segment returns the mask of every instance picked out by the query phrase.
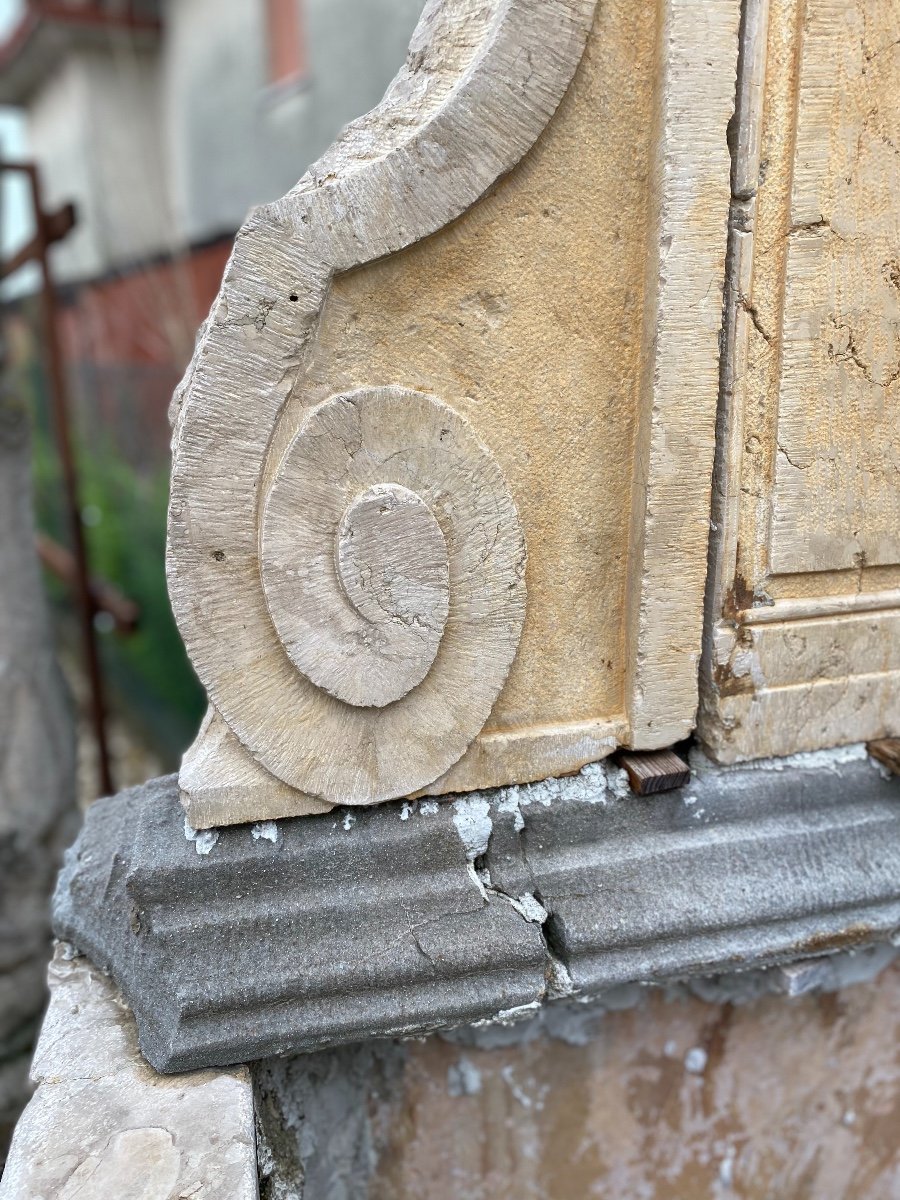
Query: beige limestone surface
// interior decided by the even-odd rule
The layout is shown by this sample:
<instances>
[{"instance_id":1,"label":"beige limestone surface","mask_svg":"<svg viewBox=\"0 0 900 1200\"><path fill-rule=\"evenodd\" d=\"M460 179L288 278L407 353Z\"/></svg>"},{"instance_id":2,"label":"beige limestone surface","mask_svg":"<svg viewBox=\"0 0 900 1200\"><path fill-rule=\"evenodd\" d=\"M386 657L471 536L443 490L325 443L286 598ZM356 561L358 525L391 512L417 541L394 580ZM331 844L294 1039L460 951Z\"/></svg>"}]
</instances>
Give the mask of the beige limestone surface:
<instances>
[{"instance_id":1,"label":"beige limestone surface","mask_svg":"<svg viewBox=\"0 0 900 1200\"><path fill-rule=\"evenodd\" d=\"M522 641L508 680L484 733L620 716L624 710L624 601L632 460L640 383L641 321L648 236L648 182L652 167L656 20L654 5L602 4L582 62L555 118L521 164L454 224L400 253L335 279L307 376L290 400L279 437L296 429L308 407L333 391L400 378L410 386L436 393L471 420L505 474L521 514L529 556L526 578L529 599Z\"/></svg>"},{"instance_id":2,"label":"beige limestone surface","mask_svg":"<svg viewBox=\"0 0 900 1200\"><path fill-rule=\"evenodd\" d=\"M176 401L167 567L173 606L190 655L217 711L257 764L293 789L331 802L372 803L430 783L455 760L485 721L517 645L521 620L521 567L507 551L520 536L513 502L496 506L494 537L478 506L506 494L505 486L467 497L457 484L473 477L473 460L440 441L453 427L470 428L463 414L455 413L446 430L393 421L375 459L367 442L347 441L349 479L361 464L384 469L383 479L370 475L366 485L406 483L392 476L423 466L424 478L409 480L416 495L437 484L431 507L449 547L451 596L444 632L427 678L390 706L346 703L315 682L334 678L333 667L279 640L291 621L265 572L266 545L277 547L276 531L266 522L308 427L288 444L275 431L285 398L305 373L333 276L421 240L459 216L523 156L553 114L582 54L594 7L593 0L512 0L508 3L437 0L427 5L404 66L381 106L356 123L285 199L251 216L238 241L220 294ZM457 565L478 559L472 573L519 598L508 612L501 598L482 595L469 611L476 628L494 636L459 649L471 580ZM293 567L298 582L335 574L340 513L330 539L325 532L311 560ZM468 673L468 685L438 704L438 681L447 670ZM242 808L219 813L221 821L249 819L258 808L251 793ZM211 776L205 785L220 796L235 794L231 779ZM425 442L434 436L434 480L429 479ZM298 657L316 662L312 679L296 666ZM201 798L187 793L189 818ZM355 392L372 396L380 391L369 384ZM492 465L491 448L481 443L481 455ZM324 618L341 623L339 609Z\"/></svg>"},{"instance_id":3,"label":"beige limestone surface","mask_svg":"<svg viewBox=\"0 0 900 1200\"><path fill-rule=\"evenodd\" d=\"M727 762L897 734L900 718L896 401L900 384L896 131L900 75L899 0L748 0L732 162L725 137L734 104L740 6L736 0L660 0L656 3L434 0L385 104L358 122L284 200L250 218L177 401L169 554L172 606L214 709L181 776L189 818L195 826L274 817L407 794L440 794L567 773L623 744L650 750L691 734L695 724L708 538L713 533L700 730L711 754ZM432 437L415 403L392 425L376 456L347 437L312 500L313 464L332 461L316 422L341 396L386 394L426 396L477 441L509 500L491 521L459 484L473 469ZM400 559L376 536L350 550L346 534L379 487L402 488L424 560ZM522 534L527 553L524 608L496 603L506 569L518 589L521 569L503 551ZM332 514L296 562L292 520L297 504ZM476 559L496 584L493 601L469 605L459 563ZM463 610L493 629L481 656L457 638ZM431 607L397 609L389 570ZM448 588L415 572L441 571L447 546ZM731 184L731 252L726 280L725 223ZM723 358L719 345L722 286L727 284ZM371 615L387 596L388 620Z\"/></svg>"},{"instance_id":4,"label":"beige limestone surface","mask_svg":"<svg viewBox=\"0 0 900 1200\"><path fill-rule=\"evenodd\" d=\"M694 715L708 524L708 477L712 462L729 164L724 132L733 106L738 6L730 3L612 4L600 5L582 63L555 117L521 166L452 226L408 250L335 280L305 384L291 399L282 432L296 428L305 406L339 386L401 377L444 396L469 417L496 454L521 512L529 551L527 616L519 653L480 740L431 792L539 777L558 769L541 742L557 741L570 769L605 752L591 726L603 720L607 747L626 739L646 746L671 743L689 732ZM484 739L519 730L530 764L501 759L487 778Z\"/></svg>"},{"instance_id":5,"label":"beige limestone surface","mask_svg":"<svg viewBox=\"0 0 900 1200\"><path fill-rule=\"evenodd\" d=\"M863 5L812 0L807 8L799 66L799 87L784 280L775 472L770 535L770 569L773 574L797 574L875 566L895 566L900 560L900 489L897 485L900 437L900 203L900 3L886 1Z\"/></svg>"},{"instance_id":6,"label":"beige limestone surface","mask_svg":"<svg viewBox=\"0 0 900 1200\"><path fill-rule=\"evenodd\" d=\"M660 0L656 3L515 0L509 6L446 0L428 5L409 60L383 107L361 121L284 201L254 217L240 236L223 288L177 401L168 570L175 614L216 713L191 753L182 782L189 817L196 826L308 811L311 803L366 803L413 791L436 794L538 778L575 769L623 744L662 746L690 732L695 716L714 431L729 172L726 131L733 109L739 15L738 0ZM323 655L332 629L300 648L285 549L278 588L266 574L266 545L290 545L288 516L276 533L265 525L314 413L337 396L386 388L432 396L470 426L508 485L528 550L524 627L509 673L499 672L488 705L474 655L468 692L447 692L446 724L429 709L430 688L456 647L452 573L447 619L422 622L442 634L424 681L381 706L353 708L373 687L363 678L334 687L335 661ZM303 571L320 571L331 588L335 553L325 540ZM397 428L396 462L405 464L419 432L412 415L407 430ZM417 488L392 474L385 458L383 484ZM420 754L403 765L412 727ZM420 672L435 648L409 658ZM449 548L457 544L431 502ZM235 752L253 765L234 771Z\"/></svg>"},{"instance_id":7,"label":"beige limestone surface","mask_svg":"<svg viewBox=\"0 0 900 1200\"><path fill-rule=\"evenodd\" d=\"M717 509L714 513L713 573L701 733L713 754L723 761L783 754L900 733L900 486L898 480L900 377L900 203L900 5L894 0L756 0L748 8L736 149L732 241Z\"/></svg>"}]
</instances>

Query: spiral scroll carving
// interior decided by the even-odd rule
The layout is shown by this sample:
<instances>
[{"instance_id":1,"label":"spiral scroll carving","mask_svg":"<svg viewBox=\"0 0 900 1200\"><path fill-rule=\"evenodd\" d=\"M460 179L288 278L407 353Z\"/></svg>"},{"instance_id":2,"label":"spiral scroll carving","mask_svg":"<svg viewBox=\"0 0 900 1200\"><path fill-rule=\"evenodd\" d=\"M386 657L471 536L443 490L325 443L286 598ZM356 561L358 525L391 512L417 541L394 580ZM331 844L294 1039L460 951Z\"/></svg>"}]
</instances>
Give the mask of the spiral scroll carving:
<instances>
[{"instance_id":1,"label":"spiral scroll carving","mask_svg":"<svg viewBox=\"0 0 900 1200\"><path fill-rule=\"evenodd\" d=\"M225 823L304 811L310 798L348 804L377 803L433 784L460 759L489 716L516 653L524 616L524 542L517 514L499 468L463 418L438 400L397 388L376 388L333 398L311 411L289 448L283 445L307 386L321 319L335 276L409 247L455 221L521 160L545 128L573 77L592 25L595 0L428 0L405 65L380 106L354 124L282 200L254 211L237 239L221 289L171 410L174 426L166 569L172 606L192 664L208 694L216 719L196 743L204 777L185 796L206 822ZM306 795L286 798L277 782Z\"/></svg>"},{"instance_id":2,"label":"spiral scroll carving","mask_svg":"<svg viewBox=\"0 0 900 1200\"><path fill-rule=\"evenodd\" d=\"M321 710L308 726L314 760L335 753L335 728L327 714L364 722L378 746L376 791L398 796L430 782L455 762L482 726L504 682L516 650L524 616L525 543L517 511L499 467L462 416L434 397L395 386L338 394L312 409L280 464L263 509L260 539L261 575L268 613L292 665L320 692ZM346 803L370 801L374 781L367 779L355 789L325 796ZM316 770L301 785L314 791Z\"/></svg>"}]
</instances>

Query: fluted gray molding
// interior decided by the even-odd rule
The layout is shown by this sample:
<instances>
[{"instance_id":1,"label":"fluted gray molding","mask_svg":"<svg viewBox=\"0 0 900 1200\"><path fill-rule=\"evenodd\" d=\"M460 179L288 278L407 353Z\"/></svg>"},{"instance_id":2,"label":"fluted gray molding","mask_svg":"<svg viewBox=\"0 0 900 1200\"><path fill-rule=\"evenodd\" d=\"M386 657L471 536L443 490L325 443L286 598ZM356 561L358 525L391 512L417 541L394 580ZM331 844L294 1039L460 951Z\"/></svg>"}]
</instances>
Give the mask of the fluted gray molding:
<instances>
[{"instance_id":1,"label":"fluted gray molding","mask_svg":"<svg viewBox=\"0 0 900 1200\"><path fill-rule=\"evenodd\" d=\"M157 780L94 805L65 865L55 901L55 930L115 977L135 1011L143 1052L159 1071L221 1065L378 1037L411 1035L484 1019L510 1020L563 996L593 996L628 980L650 983L741 970L896 938L900 918L900 780L886 780L860 747L737 768L713 768L701 761L686 789L646 799L631 796L612 766L597 763L573 778L465 796L453 802L419 801L186 835L175 777Z\"/></svg>"}]
</instances>

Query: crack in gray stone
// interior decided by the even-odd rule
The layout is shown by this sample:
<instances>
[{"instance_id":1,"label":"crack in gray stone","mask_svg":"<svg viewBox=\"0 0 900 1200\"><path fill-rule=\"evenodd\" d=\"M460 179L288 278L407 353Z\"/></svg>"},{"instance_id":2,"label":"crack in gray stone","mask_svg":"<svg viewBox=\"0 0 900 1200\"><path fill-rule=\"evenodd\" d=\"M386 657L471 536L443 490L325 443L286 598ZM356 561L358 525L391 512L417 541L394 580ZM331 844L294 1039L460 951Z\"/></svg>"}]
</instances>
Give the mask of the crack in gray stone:
<instances>
[{"instance_id":1,"label":"crack in gray stone","mask_svg":"<svg viewBox=\"0 0 900 1200\"><path fill-rule=\"evenodd\" d=\"M211 854L200 859L185 835L175 779L160 780L93 805L61 878L55 906L55 929L114 975L136 1012L143 1050L157 1069L169 1071L319 1049L374 1037L403 1037L476 1023L508 1022L534 1013L548 1002L587 1001L623 986L655 984L769 966L846 946L887 942L900 926L900 813L896 779L886 780L860 747L718 769L695 755L690 786L643 801L629 793L619 771L607 764L593 764L574 777L436 801L356 809L349 829L341 811L278 822L275 840L251 837L249 827L223 828Z\"/></svg>"}]
</instances>

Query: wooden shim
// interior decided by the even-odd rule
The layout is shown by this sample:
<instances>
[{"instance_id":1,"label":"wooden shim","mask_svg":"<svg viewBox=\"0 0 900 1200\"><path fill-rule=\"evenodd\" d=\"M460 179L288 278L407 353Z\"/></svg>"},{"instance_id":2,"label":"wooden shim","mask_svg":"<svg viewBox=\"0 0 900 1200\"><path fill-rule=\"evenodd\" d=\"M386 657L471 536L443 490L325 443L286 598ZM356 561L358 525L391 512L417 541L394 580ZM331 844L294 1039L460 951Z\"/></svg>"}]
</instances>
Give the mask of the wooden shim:
<instances>
[{"instance_id":1,"label":"wooden shim","mask_svg":"<svg viewBox=\"0 0 900 1200\"><path fill-rule=\"evenodd\" d=\"M643 796L671 790L684 786L690 781L691 774L689 766L670 749L642 753L623 751L617 757L617 761L628 775L630 785L635 794Z\"/></svg>"},{"instance_id":2,"label":"wooden shim","mask_svg":"<svg viewBox=\"0 0 900 1200\"><path fill-rule=\"evenodd\" d=\"M869 754L890 771L893 775L900 775L900 738L893 737L876 740L867 743L867 750Z\"/></svg>"}]
</instances>

